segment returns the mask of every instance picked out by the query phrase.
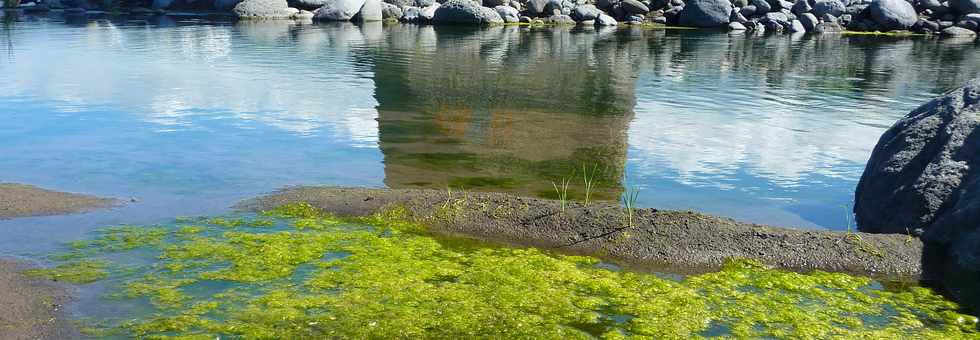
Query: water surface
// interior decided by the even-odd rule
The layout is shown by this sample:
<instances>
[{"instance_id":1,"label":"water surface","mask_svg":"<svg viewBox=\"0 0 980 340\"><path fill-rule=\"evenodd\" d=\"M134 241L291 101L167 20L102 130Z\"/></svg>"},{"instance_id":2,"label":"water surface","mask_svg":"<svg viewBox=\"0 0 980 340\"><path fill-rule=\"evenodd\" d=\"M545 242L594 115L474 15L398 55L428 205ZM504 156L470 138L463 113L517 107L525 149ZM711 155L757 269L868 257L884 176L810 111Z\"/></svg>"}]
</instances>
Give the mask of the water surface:
<instances>
[{"instance_id":1,"label":"water surface","mask_svg":"<svg viewBox=\"0 0 980 340\"><path fill-rule=\"evenodd\" d=\"M870 152L881 133L897 119L926 100L980 74L979 46L925 38L784 35L760 37L696 31L491 28L479 30L405 25L270 22L239 24L184 17L115 17L66 20L56 13L46 17L5 17L0 50L0 180L129 199L125 208L79 215L0 221L0 249L6 254L35 255L105 224L162 222L178 215L221 214L237 201L291 184L447 188L500 191L549 197L555 194L552 183L573 175L572 195L581 194L581 166L598 173L597 198L616 199L626 188L640 189L639 206L693 209L746 221L806 228L844 229L844 213Z\"/></svg>"}]
</instances>

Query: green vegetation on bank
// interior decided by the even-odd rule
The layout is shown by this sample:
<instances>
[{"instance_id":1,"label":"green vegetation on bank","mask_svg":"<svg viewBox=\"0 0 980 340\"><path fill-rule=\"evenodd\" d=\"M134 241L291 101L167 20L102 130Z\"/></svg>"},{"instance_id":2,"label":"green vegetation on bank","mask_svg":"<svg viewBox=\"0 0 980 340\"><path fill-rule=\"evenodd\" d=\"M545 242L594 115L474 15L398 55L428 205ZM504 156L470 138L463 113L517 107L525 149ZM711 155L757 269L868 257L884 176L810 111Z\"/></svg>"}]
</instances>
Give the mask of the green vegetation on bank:
<instances>
[{"instance_id":1,"label":"green vegetation on bank","mask_svg":"<svg viewBox=\"0 0 980 340\"><path fill-rule=\"evenodd\" d=\"M172 227L126 227L109 229L88 241L76 242L63 265L42 271L46 277L73 277L76 269L68 263L103 263L114 297L142 302L148 310L85 329L92 334L150 338L474 338L681 338L727 336L734 337L853 338L976 338L977 318L957 312L957 306L921 286L888 291L869 278L822 272L804 274L773 270L748 260L730 260L720 272L688 277L678 281L647 274L613 270L593 257L556 255L542 250L488 246L425 235L425 227L408 221L403 209L390 209L366 218L346 219L324 214L305 204L291 204L252 218L182 218ZM138 266L111 259L145 259ZM85 274L79 283L95 281Z\"/></svg>"}]
</instances>

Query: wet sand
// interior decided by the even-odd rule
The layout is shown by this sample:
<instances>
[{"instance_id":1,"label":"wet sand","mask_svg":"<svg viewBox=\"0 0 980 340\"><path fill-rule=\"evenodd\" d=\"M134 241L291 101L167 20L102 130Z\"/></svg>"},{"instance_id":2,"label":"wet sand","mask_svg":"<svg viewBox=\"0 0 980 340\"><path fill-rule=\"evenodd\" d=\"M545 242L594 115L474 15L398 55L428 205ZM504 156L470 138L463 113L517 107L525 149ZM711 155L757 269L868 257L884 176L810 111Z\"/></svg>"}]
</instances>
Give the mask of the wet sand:
<instances>
[{"instance_id":1,"label":"wet sand","mask_svg":"<svg viewBox=\"0 0 980 340\"><path fill-rule=\"evenodd\" d=\"M63 307L71 298L67 288L56 283L42 279L25 276L20 272L29 267L25 264L15 260L0 258L0 339L9 339L13 340L26 339L72 339L81 337L64 315Z\"/></svg>"},{"instance_id":2,"label":"wet sand","mask_svg":"<svg viewBox=\"0 0 980 340\"><path fill-rule=\"evenodd\" d=\"M14 183L0 183L0 219L7 219L19 217L55 215L83 212L91 209L111 207L116 204L116 200L80 194L60 192L43 189L34 186Z\"/></svg>"},{"instance_id":3,"label":"wet sand","mask_svg":"<svg viewBox=\"0 0 980 340\"><path fill-rule=\"evenodd\" d=\"M797 271L820 270L865 275L894 280L908 281L922 279L922 242L904 235L890 235L795 229L744 223L690 211L668 211L653 209L635 209L633 226L627 225L625 212L619 205L606 202L585 205L571 201L563 212L558 201L490 193L467 193L427 190L318 187L293 187L242 203L239 208L255 210L270 209L288 203L305 202L336 215L364 216L389 207L404 206L410 213L410 218L426 224L435 232L513 245L542 247L566 253L594 255L631 266L678 273L694 273L715 270L728 258L734 257L755 259L778 268Z\"/></svg>"}]
</instances>

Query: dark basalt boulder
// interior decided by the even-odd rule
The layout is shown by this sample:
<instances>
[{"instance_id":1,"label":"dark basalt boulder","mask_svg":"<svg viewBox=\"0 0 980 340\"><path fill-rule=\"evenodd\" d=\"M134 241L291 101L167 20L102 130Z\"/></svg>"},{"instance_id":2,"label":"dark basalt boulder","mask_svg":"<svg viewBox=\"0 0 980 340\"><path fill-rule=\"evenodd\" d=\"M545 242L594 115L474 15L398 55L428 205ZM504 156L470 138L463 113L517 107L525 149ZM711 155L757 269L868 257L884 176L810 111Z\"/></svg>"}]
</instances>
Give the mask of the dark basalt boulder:
<instances>
[{"instance_id":1,"label":"dark basalt boulder","mask_svg":"<svg viewBox=\"0 0 980 340\"><path fill-rule=\"evenodd\" d=\"M733 10L731 3L727 0L689 0L679 14L678 23L683 26L702 27L720 27L727 26L730 21L730 15Z\"/></svg>"},{"instance_id":2,"label":"dark basalt boulder","mask_svg":"<svg viewBox=\"0 0 980 340\"><path fill-rule=\"evenodd\" d=\"M858 226L862 231L880 233L909 233L921 236L927 247L929 258L924 259L924 268L941 273L949 291L975 308L980 300L980 217L980 79L976 79L917 108L895 124L883 134L873 152L856 190L854 210Z\"/></svg>"},{"instance_id":3,"label":"dark basalt boulder","mask_svg":"<svg viewBox=\"0 0 980 340\"><path fill-rule=\"evenodd\" d=\"M962 14L976 13L980 13L980 0L949 0L948 3L949 6L958 12Z\"/></svg>"},{"instance_id":4,"label":"dark basalt boulder","mask_svg":"<svg viewBox=\"0 0 980 340\"><path fill-rule=\"evenodd\" d=\"M917 22L918 18L916 11L911 4L904 0L874 0L869 7L872 19L884 30L907 30Z\"/></svg>"}]
</instances>

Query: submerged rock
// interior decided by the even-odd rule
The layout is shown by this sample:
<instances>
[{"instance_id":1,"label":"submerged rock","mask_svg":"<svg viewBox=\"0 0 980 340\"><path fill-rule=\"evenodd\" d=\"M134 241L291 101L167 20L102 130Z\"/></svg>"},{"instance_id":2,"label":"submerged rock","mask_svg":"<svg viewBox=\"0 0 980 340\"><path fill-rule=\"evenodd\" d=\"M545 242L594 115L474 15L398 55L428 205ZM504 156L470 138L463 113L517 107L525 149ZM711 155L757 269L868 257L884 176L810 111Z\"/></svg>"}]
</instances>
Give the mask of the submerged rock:
<instances>
[{"instance_id":1,"label":"submerged rock","mask_svg":"<svg viewBox=\"0 0 980 340\"><path fill-rule=\"evenodd\" d=\"M683 26L704 27L719 27L727 25L730 21L730 15L733 10L731 3L727 0L691 0L686 3L684 9L679 13L678 23Z\"/></svg>"},{"instance_id":2,"label":"submerged rock","mask_svg":"<svg viewBox=\"0 0 980 340\"><path fill-rule=\"evenodd\" d=\"M878 142L856 189L854 210L859 228L864 231L880 233L905 233L920 234L932 256L924 266L940 267L931 270L973 279L946 281L949 290L977 306L980 280L980 79L975 79L960 88L951 91L915 109L885 132Z\"/></svg>"},{"instance_id":3,"label":"submerged rock","mask_svg":"<svg viewBox=\"0 0 980 340\"><path fill-rule=\"evenodd\" d=\"M941 31L941 35L947 37L972 38L977 36L977 33L971 30L959 27L949 27Z\"/></svg>"},{"instance_id":4,"label":"submerged rock","mask_svg":"<svg viewBox=\"0 0 980 340\"><path fill-rule=\"evenodd\" d=\"M908 29L917 22L918 18L916 11L911 4L904 0L874 0L869 7L872 19L884 30L904 30Z\"/></svg>"},{"instance_id":5,"label":"submerged rock","mask_svg":"<svg viewBox=\"0 0 980 340\"><path fill-rule=\"evenodd\" d=\"M496 10L484 7L471 0L449 0L437 9L432 20L436 24L472 24L477 25L499 23L503 23L503 20Z\"/></svg>"}]
</instances>

